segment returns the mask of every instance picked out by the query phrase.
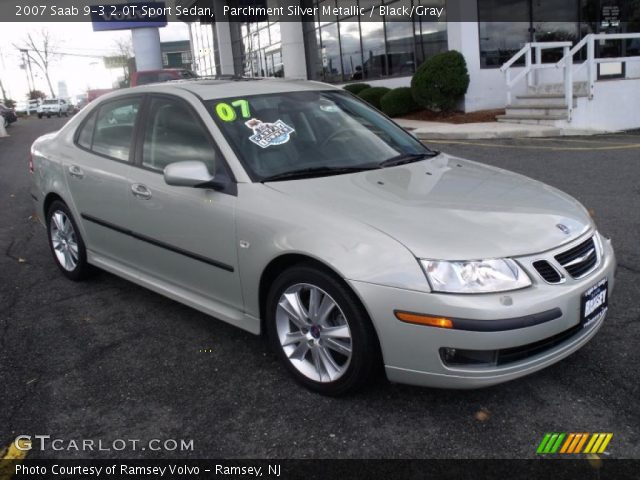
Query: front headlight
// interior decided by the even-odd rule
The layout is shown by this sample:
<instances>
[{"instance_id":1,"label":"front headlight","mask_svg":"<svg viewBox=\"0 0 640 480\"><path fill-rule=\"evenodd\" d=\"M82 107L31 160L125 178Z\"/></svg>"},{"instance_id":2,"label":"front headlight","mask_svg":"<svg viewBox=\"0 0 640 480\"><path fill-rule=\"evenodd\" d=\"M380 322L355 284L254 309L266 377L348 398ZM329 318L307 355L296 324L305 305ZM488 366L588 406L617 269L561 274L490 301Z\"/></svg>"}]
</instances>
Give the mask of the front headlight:
<instances>
[{"instance_id":1,"label":"front headlight","mask_svg":"<svg viewBox=\"0 0 640 480\"><path fill-rule=\"evenodd\" d=\"M490 260L466 261L454 261L420 260L434 291L452 293L488 293L509 291L531 286L531 281L527 275L516 262L510 259L492 259Z\"/></svg>"}]
</instances>

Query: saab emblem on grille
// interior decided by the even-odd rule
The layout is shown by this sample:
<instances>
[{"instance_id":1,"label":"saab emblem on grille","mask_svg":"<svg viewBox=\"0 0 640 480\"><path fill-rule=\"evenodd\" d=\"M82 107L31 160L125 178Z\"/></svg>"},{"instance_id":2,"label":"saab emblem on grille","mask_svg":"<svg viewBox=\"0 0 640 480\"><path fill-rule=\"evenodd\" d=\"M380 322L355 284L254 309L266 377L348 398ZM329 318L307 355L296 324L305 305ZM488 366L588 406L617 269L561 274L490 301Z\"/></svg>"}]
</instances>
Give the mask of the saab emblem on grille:
<instances>
[{"instance_id":1,"label":"saab emblem on grille","mask_svg":"<svg viewBox=\"0 0 640 480\"><path fill-rule=\"evenodd\" d=\"M566 225L562 224L558 224L555 226L565 234L568 235L570 234L570 230Z\"/></svg>"}]
</instances>

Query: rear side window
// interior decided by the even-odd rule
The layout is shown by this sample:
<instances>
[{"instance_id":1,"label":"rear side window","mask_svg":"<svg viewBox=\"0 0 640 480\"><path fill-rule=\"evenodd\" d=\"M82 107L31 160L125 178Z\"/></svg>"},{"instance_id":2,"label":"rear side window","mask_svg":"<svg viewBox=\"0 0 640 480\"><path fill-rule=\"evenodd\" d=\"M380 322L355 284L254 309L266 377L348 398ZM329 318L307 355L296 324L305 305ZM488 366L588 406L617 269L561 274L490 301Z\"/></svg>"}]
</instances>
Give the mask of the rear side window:
<instances>
[{"instance_id":1,"label":"rear side window","mask_svg":"<svg viewBox=\"0 0 640 480\"><path fill-rule=\"evenodd\" d=\"M91 149L92 138L95 125L96 111L94 110L90 115L88 119L84 122L77 137L77 144L86 149Z\"/></svg>"},{"instance_id":2,"label":"rear side window","mask_svg":"<svg viewBox=\"0 0 640 480\"><path fill-rule=\"evenodd\" d=\"M140 107L140 98L127 98L106 103L100 106L97 116L91 149L95 152L122 161L128 161L135 121Z\"/></svg>"}]
</instances>

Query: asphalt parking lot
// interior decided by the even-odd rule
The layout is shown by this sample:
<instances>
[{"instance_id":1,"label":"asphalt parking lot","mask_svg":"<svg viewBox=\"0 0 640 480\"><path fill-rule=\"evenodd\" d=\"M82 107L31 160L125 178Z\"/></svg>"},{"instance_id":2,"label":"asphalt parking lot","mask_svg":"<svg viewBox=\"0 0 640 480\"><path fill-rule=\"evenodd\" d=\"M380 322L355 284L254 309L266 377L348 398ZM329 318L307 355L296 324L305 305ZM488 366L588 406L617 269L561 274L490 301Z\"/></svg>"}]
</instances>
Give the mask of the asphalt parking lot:
<instances>
[{"instance_id":1,"label":"asphalt parking lot","mask_svg":"<svg viewBox=\"0 0 640 480\"><path fill-rule=\"evenodd\" d=\"M640 458L640 361L639 250L640 216L640 132L583 138L457 141L430 144L433 148L526 174L570 193L592 210L601 231L613 239L619 262L616 290L611 301L610 314L599 334L583 349L553 367L510 383L476 391L447 391L390 384L383 380L358 395L337 399L320 397L297 386L269 351L265 341L105 272L84 283L74 283L61 276L49 255L44 229L34 221L28 186L27 158L29 145L37 136L60 127L66 119L19 120L0 143L0 450L18 435L43 435L64 439L100 439L108 445L115 439L193 439L193 451L150 452L141 450L78 452L74 450L31 452L30 457L136 458L140 457L243 458L532 458L544 432L614 432L608 451L611 457Z\"/></svg>"}]
</instances>

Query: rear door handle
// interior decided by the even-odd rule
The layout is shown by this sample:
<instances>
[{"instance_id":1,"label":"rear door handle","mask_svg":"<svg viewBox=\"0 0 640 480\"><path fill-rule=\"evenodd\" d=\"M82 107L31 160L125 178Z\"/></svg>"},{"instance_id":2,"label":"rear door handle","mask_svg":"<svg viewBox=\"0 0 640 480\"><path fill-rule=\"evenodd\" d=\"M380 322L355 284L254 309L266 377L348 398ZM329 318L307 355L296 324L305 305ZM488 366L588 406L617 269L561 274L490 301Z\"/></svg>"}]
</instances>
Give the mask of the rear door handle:
<instances>
[{"instance_id":1,"label":"rear door handle","mask_svg":"<svg viewBox=\"0 0 640 480\"><path fill-rule=\"evenodd\" d=\"M83 170L79 167L75 165L71 165L68 169L70 175L79 179L83 178L84 174Z\"/></svg>"},{"instance_id":2,"label":"rear door handle","mask_svg":"<svg viewBox=\"0 0 640 480\"><path fill-rule=\"evenodd\" d=\"M151 192L145 185L136 183L131 185L131 188L132 194L138 198L143 199L149 199L153 196Z\"/></svg>"}]
</instances>

